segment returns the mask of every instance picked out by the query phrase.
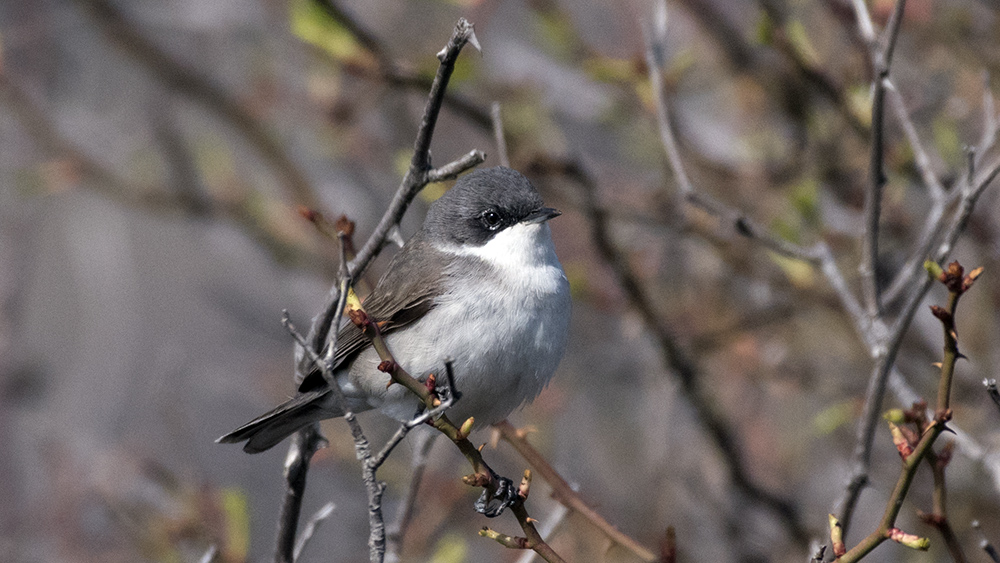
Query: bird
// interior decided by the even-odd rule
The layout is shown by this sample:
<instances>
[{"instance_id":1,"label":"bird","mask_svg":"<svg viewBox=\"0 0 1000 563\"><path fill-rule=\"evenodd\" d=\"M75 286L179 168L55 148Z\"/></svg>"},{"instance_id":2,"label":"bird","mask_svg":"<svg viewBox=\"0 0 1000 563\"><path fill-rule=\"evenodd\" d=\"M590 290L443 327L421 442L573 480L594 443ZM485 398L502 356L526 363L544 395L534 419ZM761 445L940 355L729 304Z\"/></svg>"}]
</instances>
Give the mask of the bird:
<instances>
[{"instance_id":1,"label":"bird","mask_svg":"<svg viewBox=\"0 0 1000 563\"><path fill-rule=\"evenodd\" d=\"M500 166L472 172L459 178L453 187L430 205L423 225L398 251L364 303L365 313L379 324L386 343L398 364L417 379L444 374L446 358L450 361L459 398L446 414L459 424L473 417L475 429L498 422L523 404L534 399L548 383L565 353L569 330L571 307L569 282L556 254L548 222L562 213L545 205L539 193L527 178L513 169ZM390 385L390 375L378 370L381 360L370 341L356 325L346 320L340 328L331 369L352 413L375 409L401 422L413 418L421 406L415 395L401 385ZM251 454L265 451L308 424L345 414L320 371L316 370L304 376L293 398L216 440L221 443L244 443L243 450Z\"/></svg>"}]
</instances>

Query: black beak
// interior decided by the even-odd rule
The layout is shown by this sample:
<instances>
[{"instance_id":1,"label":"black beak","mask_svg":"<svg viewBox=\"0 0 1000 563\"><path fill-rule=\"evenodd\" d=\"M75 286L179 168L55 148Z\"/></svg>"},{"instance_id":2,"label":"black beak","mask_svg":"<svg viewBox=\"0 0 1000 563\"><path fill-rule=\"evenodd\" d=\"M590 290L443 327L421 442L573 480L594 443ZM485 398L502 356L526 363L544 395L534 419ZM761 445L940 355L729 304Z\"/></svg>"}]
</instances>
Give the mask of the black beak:
<instances>
[{"instance_id":1,"label":"black beak","mask_svg":"<svg viewBox=\"0 0 1000 563\"><path fill-rule=\"evenodd\" d=\"M542 223L558 216L561 215L561 211L557 210L553 208L543 207L532 212L521 220L521 223L530 224L535 224Z\"/></svg>"}]
</instances>

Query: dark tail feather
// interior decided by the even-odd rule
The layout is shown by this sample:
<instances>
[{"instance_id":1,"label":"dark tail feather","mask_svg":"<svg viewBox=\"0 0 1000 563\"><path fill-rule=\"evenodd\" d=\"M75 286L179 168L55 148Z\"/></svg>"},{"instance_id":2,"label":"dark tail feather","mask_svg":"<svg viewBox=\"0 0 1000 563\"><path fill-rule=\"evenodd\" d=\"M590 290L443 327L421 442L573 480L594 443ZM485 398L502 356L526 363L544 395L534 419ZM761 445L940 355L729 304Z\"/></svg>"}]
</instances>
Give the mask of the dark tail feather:
<instances>
[{"instance_id":1,"label":"dark tail feather","mask_svg":"<svg viewBox=\"0 0 1000 563\"><path fill-rule=\"evenodd\" d=\"M323 407L323 400L329 390L302 393L265 414L260 416L230 433L217 439L216 443L237 443L246 441L242 449L248 453L257 453L265 451L308 424L338 415Z\"/></svg>"}]
</instances>

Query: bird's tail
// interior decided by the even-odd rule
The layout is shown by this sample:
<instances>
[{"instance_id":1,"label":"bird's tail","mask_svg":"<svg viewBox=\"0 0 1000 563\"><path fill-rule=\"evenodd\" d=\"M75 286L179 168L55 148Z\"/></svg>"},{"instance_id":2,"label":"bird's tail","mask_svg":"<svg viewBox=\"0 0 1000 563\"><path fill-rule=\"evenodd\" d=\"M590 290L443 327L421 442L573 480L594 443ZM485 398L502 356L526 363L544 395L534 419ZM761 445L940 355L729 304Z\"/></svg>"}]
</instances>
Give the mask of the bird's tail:
<instances>
[{"instance_id":1,"label":"bird's tail","mask_svg":"<svg viewBox=\"0 0 1000 563\"><path fill-rule=\"evenodd\" d=\"M323 404L329 390L303 392L279 406L231 432L217 439L216 443L233 443L246 442L242 449L248 453L258 453L269 449L304 426L323 419L338 416Z\"/></svg>"}]
</instances>

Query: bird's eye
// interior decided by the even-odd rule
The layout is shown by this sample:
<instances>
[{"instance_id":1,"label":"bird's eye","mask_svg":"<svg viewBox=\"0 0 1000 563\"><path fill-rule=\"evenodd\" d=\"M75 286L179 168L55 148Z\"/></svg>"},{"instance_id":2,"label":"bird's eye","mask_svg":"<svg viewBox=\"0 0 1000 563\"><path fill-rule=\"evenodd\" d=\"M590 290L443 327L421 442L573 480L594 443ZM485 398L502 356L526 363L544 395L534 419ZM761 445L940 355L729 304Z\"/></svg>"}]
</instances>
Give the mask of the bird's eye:
<instances>
[{"instance_id":1,"label":"bird's eye","mask_svg":"<svg viewBox=\"0 0 1000 563\"><path fill-rule=\"evenodd\" d=\"M499 228L502 222L501 216L495 211L491 209L486 211L481 214L480 218L484 226L491 231Z\"/></svg>"}]
</instances>

